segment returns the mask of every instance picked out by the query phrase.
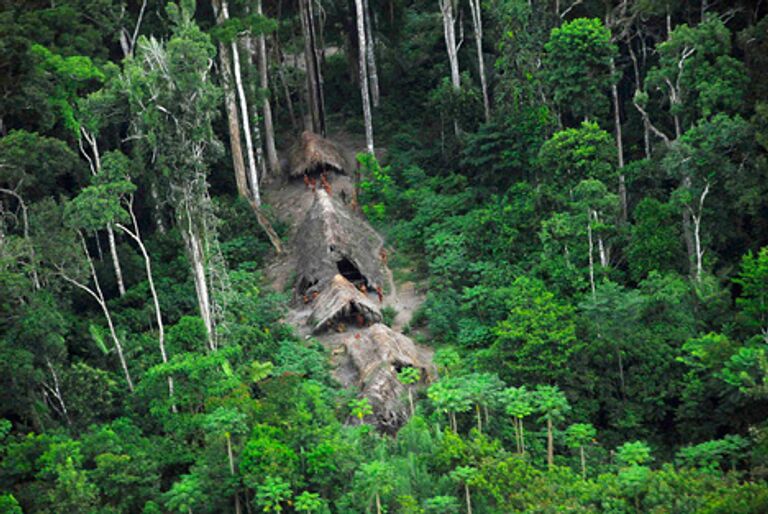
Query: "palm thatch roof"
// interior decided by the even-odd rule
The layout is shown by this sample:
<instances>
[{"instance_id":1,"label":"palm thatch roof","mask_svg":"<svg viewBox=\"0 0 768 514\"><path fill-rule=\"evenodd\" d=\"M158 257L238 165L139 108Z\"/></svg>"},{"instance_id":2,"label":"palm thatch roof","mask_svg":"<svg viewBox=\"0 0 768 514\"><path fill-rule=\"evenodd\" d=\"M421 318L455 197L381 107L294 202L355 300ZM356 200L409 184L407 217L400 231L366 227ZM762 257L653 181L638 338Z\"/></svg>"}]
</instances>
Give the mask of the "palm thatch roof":
<instances>
[{"instance_id":1,"label":"palm thatch roof","mask_svg":"<svg viewBox=\"0 0 768 514\"><path fill-rule=\"evenodd\" d=\"M374 412L372 421L382 430L389 433L394 433L407 421L408 411L403 398L407 392L406 387L398 379L398 372L407 367L413 367L421 371L421 384L427 383L437 377L428 352L418 346L409 338L378 322L359 334L360 338L351 337L344 343L346 360L338 371L337 376L344 385L358 387L363 395L368 398Z\"/></svg>"},{"instance_id":2,"label":"palm thatch roof","mask_svg":"<svg viewBox=\"0 0 768 514\"><path fill-rule=\"evenodd\" d=\"M378 306L366 295L340 274L337 274L328 287L324 289L314 301L314 309L307 323L313 326L312 332L316 333L330 328L333 323L340 320L353 318L359 313L366 321L375 323L381 321L382 317Z\"/></svg>"},{"instance_id":3,"label":"palm thatch roof","mask_svg":"<svg viewBox=\"0 0 768 514\"><path fill-rule=\"evenodd\" d=\"M356 286L365 285L369 292L373 292L377 286L384 286L384 277L383 264L379 256L382 242L377 233L363 220L356 217L346 209L342 202L330 196L323 189L317 189L314 200L297 232L294 240L297 254L297 272L296 291L299 296L314 292L321 293L330 285L336 275L341 275Z\"/></svg>"},{"instance_id":4,"label":"palm thatch roof","mask_svg":"<svg viewBox=\"0 0 768 514\"><path fill-rule=\"evenodd\" d=\"M329 169L341 173L347 173L349 165L344 155L344 151L338 144L315 133L305 131L289 151L289 176L293 178L300 177L306 173L315 173Z\"/></svg>"}]
</instances>

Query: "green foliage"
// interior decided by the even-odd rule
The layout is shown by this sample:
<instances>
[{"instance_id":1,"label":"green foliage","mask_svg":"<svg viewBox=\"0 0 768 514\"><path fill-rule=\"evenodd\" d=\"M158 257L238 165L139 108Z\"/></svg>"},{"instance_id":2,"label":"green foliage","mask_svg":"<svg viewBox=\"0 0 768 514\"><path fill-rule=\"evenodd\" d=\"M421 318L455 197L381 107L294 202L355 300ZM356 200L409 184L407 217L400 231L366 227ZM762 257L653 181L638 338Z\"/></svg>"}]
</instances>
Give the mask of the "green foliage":
<instances>
[{"instance_id":1,"label":"green foliage","mask_svg":"<svg viewBox=\"0 0 768 514\"><path fill-rule=\"evenodd\" d=\"M545 55L545 79L554 93L554 101L562 109L566 109L577 119L601 115L606 111L607 99L600 101L609 85L618 79L611 75L610 62L617 56L617 48L611 41L611 34L609 28L605 27L600 19L577 18L551 30L549 41L544 45Z\"/></svg>"},{"instance_id":2,"label":"green foliage","mask_svg":"<svg viewBox=\"0 0 768 514\"><path fill-rule=\"evenodd\" d=\"M263 512L281 512L284 510L282 504L290 498L292 493L290 486L287 482L278 477L267 476L264 480L263 484L256 488L256 496L254 499L255 504L261 508Z\"/></svg>"},{"instance_id":3,"label":"green foliage","mask_svg":"<svg viewBox=\"0 0 768 514\"><path fill-rule=\"evenodd\" d=\"M651 456L651 448L643 441L626 442L618 448L616 454L616 458L620 465L627 467L638 466L648 463L654 459Z\"/></svg>"}]
</instances>

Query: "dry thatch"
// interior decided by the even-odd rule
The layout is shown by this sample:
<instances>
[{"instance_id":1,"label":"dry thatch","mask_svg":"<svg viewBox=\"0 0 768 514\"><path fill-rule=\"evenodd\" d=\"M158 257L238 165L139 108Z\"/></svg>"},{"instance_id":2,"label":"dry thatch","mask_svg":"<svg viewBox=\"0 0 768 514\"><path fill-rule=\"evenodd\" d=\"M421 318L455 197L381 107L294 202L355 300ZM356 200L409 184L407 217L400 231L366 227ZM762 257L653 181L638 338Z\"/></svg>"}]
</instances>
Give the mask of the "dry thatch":
<instances>
[{"instance_id":1,"label":"dry thatch","mask_svg":"<svg viewBox=\"0 0 768 514\"><path fill-rule=\"evenodd\" d=\"M289 153L289 176L294 178L300 177L306 173L317 173L330 169L338 173L346 173L349 166L342 150L336 143L312 132L305 131L298 142L292 147Z\"/></svg>"},{"instance_id":2,"label":"dry thatch","mask_svg":"<svg viewBox=\"0 0 768 514\"><path fill-rule=\"evenodd\" d=\"M341 202L330 196L323 190L318 190L315 194L315 199L297 232L295 239L297 259L297 295L302 295L314 292L321 293L330 285L336 275L340 274L356 286L364 284L371 293L378 286L384 285L384 275L380 256L381 240L374 230L361 219L354 217Z\"/></svg>"},{"instance_id":3,"label":"dry thatch","mask_svg":"<svg viewBox=\"0 0 768 514\"><path fill-rule=\"evenodd\" d=\"M313 326L312 332L316 333L329 328L337 321L354 321L355 315L360 314L368 322L375 323L381 321L382 317L378 307L369 297L361 292L351 283L341 275L336 274L331 283L314 301L315 307L307 323Z\"/></svg>"},{"instance_id":4,"label":"dry thatch","mask_svg":"<svg viewBox=\"0 0 768 514\"><path fill-rule=\"evenodd\" d=\"M428 354L407 337L392 330L380 322L360 333L360 338L351 337L344 344L347 358L337 373L339 379L347 387L353 386L359 388L364 396L368 398L374 412L372 421L379 429L389 433L395 433L408 419L408 410L403 399L407 392L406 387L397 379L397 373L405 367L413 367L420 370L422 384L431 380L437 376Z\"/></svg>"}]
</instances>

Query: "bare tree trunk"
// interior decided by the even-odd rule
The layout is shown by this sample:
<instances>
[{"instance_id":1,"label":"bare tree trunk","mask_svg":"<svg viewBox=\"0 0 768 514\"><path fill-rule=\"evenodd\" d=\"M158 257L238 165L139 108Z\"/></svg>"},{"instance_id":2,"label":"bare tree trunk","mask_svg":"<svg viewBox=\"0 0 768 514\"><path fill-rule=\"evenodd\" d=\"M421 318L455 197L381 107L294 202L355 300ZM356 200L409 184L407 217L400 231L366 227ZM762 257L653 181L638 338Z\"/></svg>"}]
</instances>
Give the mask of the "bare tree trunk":
<instances>
[{"instance_id":1,"label":"bare tree trunk","mask_svg":"<svg viewBox=\"0 0 768 514\"><path fill-rule=\"evenodd\" d=\"M482 48L483 32L480 0L470 0L470 7L472 15L478 62L479 71L483 100L485 119L486 123L490 121L490 107L487 82Z\"/></svg>"},{"instance_id":2,"label":"bare tree trunk","mask_svg":"<svg viewBox=\"0 0 768 514\"><path fill-rule=\"evenodd\" d=\"M22 197L16 191L9 189L0 187L0 193L5 193L15 198L19 203L22 215L23 235L25 243L27 247L29 262L30 273L35 290L39 290L41 285L37 271L37 261L33 245L29 235L29 224L27 212L27 207Z\"/></svg>"},{"instance_id":3,"label":"bare tree trunk","mask_svg":"<svg viewBox=\"0 0 768 514\"><path fill-rule=\"evenodd\" d=\"M594 246L592 230L591 224L592 218L592 212L588 209L587 231L588 237L588 247L589 269L589 273L590 285L593 298L595 297L596 293L595 279L594 266L594 259L593 255L594 251Z\"/></svg>"},{"instance_id":4,"label":"bare tree trunk","mask_svg":"<svg viewBox=\"0 0 768 514\"><path fill-rule=\"evenodd\" d=\"M380 101L380 93L377 66L375 56L375 42L371 20L370 11L369 0L363 0L364 20L365 24L366 42L366 54L368 74L370 81L370 86L371 96L374 108L378 108Z\"/></svg>"},{"instance_id":5,"label":"bare tree trunk","mask_svg":"<svg viewBox=\"0 0 768 514\"><path fill-rule=\"evenodd\" d=\"M380 498L380 496L378 492L375 495L375 500L376 504L377 514L382 514L382 508Z\"/></svg>"},{"instance_id":6,"label":"bare tree trunk","mask_svg":"<svg viewBox=\"0 0 768 514\"><path fill-rule=\"evenodd\" d=\"M453 9L453 0L440 0L444 32L444 37L448 54L452 85L455 91L459 91L461 87L458 58L458 47L456 42L455 23L455 19ZM457 137L460 132L458 121L454 119L454 132Z\"/></svg>"},{"instance_id":7,"label":"bare tree trunk","mask_svg":"<svg viewBox=\"0 0 768 514\"><path fill-rule=\"evenodd\" d=\"M361 93L365 128L366 144L368 153L374 155L374 146L372 120L366 61L366 41L364 25L364 17L362 0L355 0L357 25L359 49L359 61L360 89Z\"/></svg>"},{"instance_id":8,"label":"bare tree trunk","mask_svg":"<svg viewBox=\"0 0 768 514\"><path fill-rule=\"evenodd\" d=\"M219 59L221 70L222 87L224 94L225 108L227 115L228 128L233 165L238 193L245 198L249 198L248 184L245 166L243 158L240 134L240 122L237 107L237 98L233 85L232 64L228 49L225 44L219 42ZM221 24L226 20L221 5L221 0L213 0L212 4L217 23Z\"/></svg>"},{"instance_id":9,"label":"bare tree trunk","mask_svg":"<svg viewBox=\"0 0 768 514\"><path fill-rule=\"evenodd\" d=\"M624 157L622 135L622 129L620 115L620 108L617 84L614 80L611 85L611 92L613 103L615 132L619 173L619 195L621 207L621 219L623 223L626 223L628 217L627 196L625 176L623 172L624 164ZM616 74L615 58L611 57L610 62L610 71L612 75Z\"/></svg>"},{"instance_id":10,"label":"bare tree trunk","mask_svg":"<svg viewBox=\"0 0 768 514\"><path fill-rule=\"evenodd\" d=\"M547 421L547 463L549 468L551 469L553 465L554 457L553 428L553 425L550 417Z\"/></svg>"},{"instance_id":11,"label":"bare tree trunk","mask_svg":"<svg viewBox=\"0 0 768 514\"><path fill-rule=\"evenodd\" d=\"M81 240L81 244L87 261L95 289L93 289L82 283L70 277L61 270L59 270L60 276L66 281L84 291L96 300L101 308L107 322L111 337L115 345L116 351L128 385L130 392L134 393L134 387L124 354L122 344L116 332L111 315L104 296L91 258L89 253L83 235L79 234Z\"/></svg>"},{"instance_id":12,"label":"bare tree trunk","mask_svg":"<svg viewBox=\"0 0 768 514\"><path fill-rule=\"evenodd\" d=\"M79 141L81 153L85 156L89 163L92 174L95 176L101 174L101 160L100 153L96 136L81 126L80 133L82 137ZM113 229L111 225L107 225L108 238L111 256L117 285L120 296L124 296L126 292L119 258L117 252L115 239ZM82 139L85 139L91 149L92 157L85 150L82 144Z\"/></svg>"},{"instance_id":13,"label":"bare tree trunk","mask_svg":"<svg viewBox=\"0 0 768 514\"><path fill-rule=\"evenodd\" d=\"M304 35L304 47L307 72L307 82L309 102L309 108L312 119L312 130L324 136L325 132L324 102L322 91L322 81L320 67L317 57L317 47L315 34L314 19L311 0L299 0L302 31Z\"/></svg>"},{"instance_id":14,"label":"bare tree trunk","mask_svg":"<svg viewBox=\"0 0 768 514\"><path fill-rule=\"evenodd\" d=\"M412 387L409 387L408 389L409 401L411 413L411 417L413 417L415 413L414 402L413 400Z\"/></svg>"},{"instance_id":15,"label":"bare tree trunk","mask_svg":"<svg viewBox=\"0 0 768 514\"><path fill-rule=\"evenodd\" d=\"M152 199L153 207L155 214L155 221L157 229L160 234L165 234L166 232L165 223L164 223L162 210L160 206L159 195L157 190L157 186L156 182L152 179L150 186L150 192Z\"/></svg>"},{"instance_id":16,"label":"bare tree trunk","mask_svg":"<svg viewBox=\"0 0 768 514\"><path fill-rule=\"evenodd\" d=\"M696 268L695 263L697 254L694 240L694 236L692 227L691 210L684 207L682 214L683 236L685 242L689 267L689 274L692 278L696 276ZM691 188L691 181L690 177L684 177L682 183L685 188Z\"/></svg>"},{"instance_id":17,"label":"bare tree trunk","mask_svg":"<svg viewBox=\"0 0 768 514\"><path fill-rule=\"evenodd\" d=\"M231 442L231 435L227 432L226 435L227 450L230 472L230 476L236 476L233 454ZM235 509L235 514L240 514L241 510L240 499L238 491L235 491L234 503Z\"/></svg>"},{"instance_id":18,"label":"bare tree trunk","mask_svg":"<svg viewBox=\"0 0 768 514\"><path fill-rule=\"evenodd\" d=\"M200 315L206 329L208 348L212 351L216 350L215 339L215 330L210 292L205 267L205 251L197 228L193 224L192 215L190 204L196 201L189 192L185 190L183 201L185 209L182 220L188 225L181 230L183 238L187 248L191 266Z\"/></svg>"},{"instance_id":19,"label":"bare tree trunk","mask_svg":"<svg viewBox=\"0 0 768 514\"><path fill-rule=\"evenodd\" d=\"M472 514L471 500L470 491L468 484L465 481L464 485L466 502L467 511L467 514Z\"/></svg>"},{"instance_id":20,"label":"bare tree trunk","mask_svg":"<svg viewBox=\"0 0 768 514\"><path fill-rule=\"evenodd\" d=\"M126 292L119 258L117 252L114 231L110 223L107 227L108 238L112 260L115 272L118 289L120 296L124 296Z\"/></svg>"},{"instance_id":21,"label":"bare tree trunk","mask_svg":"<svg viewBox=\"0 0 768 514\"><path fill-rule=\"evenodd\" d=\"M586 464L584 446L582 446L584 445L580 446L580 457L582 473L582 478L585 479L586 477Z\"/></svg>"},{"instance_id":22,"label":"bare tree trunk","mask_svg":"<svg viewBox=\"0 0 768 514\"><path fill-rule=\"evenodd\" d=\"M71 425L71 421L69 417L69 413L63 395L61 391L60 382L58 378L58 375L49 358L45 357L46 364L53 380L53 387L48 386L43 382L44 387L50 390L51 393L59 404L59 409L58 409L68 425Z\"/></svg>"},{"instance_id":23,"label":"bare tree trunk","mask_svg":"<svg viewBox=\"0 0 768 514\"><path fill-rule=\"evenodd\" d=\"M246 154L248 166L248 175L250 183L252 197L259 207L261 203L259 188L258 175L251 132L247 99L245 95L242 79L239 55L239 51L236 40L230 44L233 62L233 68L236 88L239 101L242 126L246 144ZM223 0L221 4L221 11L224 21L229 18L227 1Z\"/></svg>"},{"instance_id":24,"label":"bare tree trunk","mask_svg":"<svg viewBox=\"0 0 768 514\"><path fill-rule=\"evenodd\" d=\"M275 144L274 129L271 106L268 94L265 94L263 102L263 112L265 132L265 140L269 170L273 176L276 176L280 170ZM263 91L269 91L268 67L265 36L262 32L257 38L260 84ZM256 3L257 14L262 15L262 1L258 0Z\"/></svg>"},{"instance_id":25,"label":"bare tree trunk","mask_svg":"<svg viewBox=\"0 0 768 514\"><path fill-rule=\"evenodd\" d=\"M693 234L694 240L695 258L696 262L695 267L695 277L697 282L701 282L703 273L703 258L705 251L702 246L701 239L701 222L703 214L703 206L710 187L709 183L707 183L699 198L698 212L696 213L691 212L691 217L694 224L694 230Z\"/></svg>"},{"instance_id":26,"label":"bare tree trunk","mask_svg":"<svg viewBox=\"0 0 768 514\"><path fill-rule=\"evenodd\" d=\"M131 238L138 246L142 254L144 261L146 274L155 312L156 321L158 328L158 341L162 362L167 363L168 359L165 347L165 337L164 326L160 304L155 285L151 265L151 259L142 239L137 219L133 209L133 198L131 197L128 203L128 209L132 222L132 230L119 223L115 225ZM167 380L168 384L169 398L173 398L174 394L174 384L173 379L170 375ZM175 402L172 406L172 411L176 411Z\"/></svg>"}]
</instances>

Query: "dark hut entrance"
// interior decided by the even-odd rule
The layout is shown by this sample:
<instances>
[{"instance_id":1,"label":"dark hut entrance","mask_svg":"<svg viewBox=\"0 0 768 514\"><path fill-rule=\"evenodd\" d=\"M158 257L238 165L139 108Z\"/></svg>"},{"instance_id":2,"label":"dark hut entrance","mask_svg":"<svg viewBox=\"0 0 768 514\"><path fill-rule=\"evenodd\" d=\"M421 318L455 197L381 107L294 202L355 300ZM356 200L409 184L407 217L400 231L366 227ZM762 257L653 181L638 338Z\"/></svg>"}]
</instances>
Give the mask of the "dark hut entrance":
<instances>
[{"instance_id":1,"label":"dark hut entrance","mask_svg":"<svg viewBox=\"0 0 768 514\"><path fill-rule=\"evenodd\" d=\"M342 276L357 287L364 284L367 289L371 287L367 279L360 271L354 263L345 257L343 257L335 263L336 264L338 271Z\"/></svg>"}]
</instances>

